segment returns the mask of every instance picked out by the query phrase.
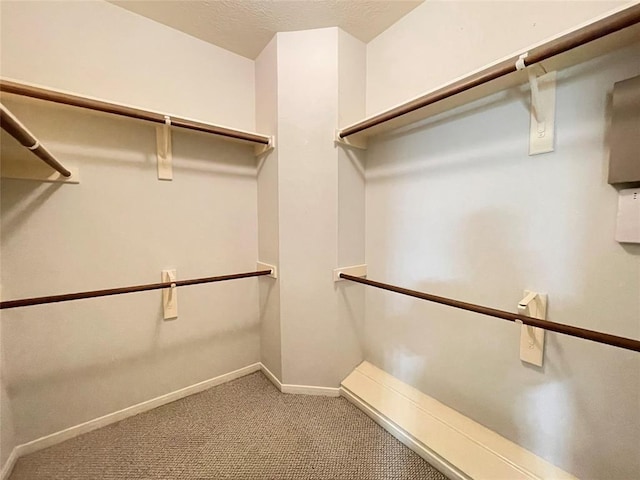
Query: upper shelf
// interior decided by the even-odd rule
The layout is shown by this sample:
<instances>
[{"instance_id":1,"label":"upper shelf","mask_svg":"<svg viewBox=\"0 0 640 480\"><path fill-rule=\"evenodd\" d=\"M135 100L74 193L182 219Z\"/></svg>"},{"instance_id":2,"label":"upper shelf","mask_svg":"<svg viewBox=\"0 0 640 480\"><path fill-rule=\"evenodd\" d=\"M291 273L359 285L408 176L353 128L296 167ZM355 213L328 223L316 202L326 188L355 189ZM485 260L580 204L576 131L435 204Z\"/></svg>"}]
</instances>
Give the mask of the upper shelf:
<instances>
[{"instance_id":1,"label":"upper shelf","mask_svg":"<svg viewBox=\"0 0 640 480\"><path fill-rule=\"evenodd\" d=\"M0 91L8 93L94 110L162 124L169 118L172 126L213 134L238 141L251 143L256 145L256 153L261 153L273 145L273 137L184 118L97 99L90 97L82 96L6 79L0 79Z\"/></svg>"},{"instance_id":2,"label":"upper shelf","mask_svg":"<svg viewBox=\"0 0 640 480\"><path fill-rule=\"evenodd\" d=\"M499 61L397 106L338 130L335 139L360 148L366 148L367 138L384 133L427 118L484 97L499 91L526 83L528 79L526 70L516 68L516 63L522 54L527 53L526 65L541 64L547 72L562 69L614 50L640 41L640 2L595 19L572 30L554 37L522 51L504 60Z\"/></svg>"}]
</instances>

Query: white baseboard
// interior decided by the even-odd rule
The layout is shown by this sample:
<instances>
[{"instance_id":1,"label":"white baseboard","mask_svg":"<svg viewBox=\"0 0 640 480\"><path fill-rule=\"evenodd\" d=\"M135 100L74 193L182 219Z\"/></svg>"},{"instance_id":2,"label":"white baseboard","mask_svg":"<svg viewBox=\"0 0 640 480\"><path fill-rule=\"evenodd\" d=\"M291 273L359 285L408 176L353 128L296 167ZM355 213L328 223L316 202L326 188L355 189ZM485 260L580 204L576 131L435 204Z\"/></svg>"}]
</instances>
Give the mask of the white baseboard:
<instances>
[{"instance_id":1,"label":"white baseboard","mask_svg":"<svg viewBox=\"0 0 640 480\"><path fill-rule=\"evenodd\" d=\"M19 457L18 449L16 446L11 452L4 465L0 471L0 479L3 480L7 479L12 471Z\"/></svg>"},{"instance_id":2,"label":"white baseboard","mask_svg":"<svg viewBox=\"0 0 640 480\"><path fill-rule=\"evenodd\" d=\"M129 407L37 439L15 447L2 469L0 475L0 480L7 480L18 458L34 452L57 444L91 431L172 402L255 372L261 370L262 364L256 363L219 376L181 389Z\"/></svg>"},{"instance_id":3,"label":"white baseboard","mask_svg":"<svg viewBox=\"0 0 640 480\"><path fill-rule=\"evenodd\" d=\"M260 363L261 370L266 377L270 380L279 391L282 391L282 384L276 376L262 363Z\"/></svg>"},{"instance_id":4,"label":"white baseboard","mask_svg":"<svg viewBox=\"0 0 640 480\"><path fill-rule=\"evenodd\" d=\"M340 394L351 402L402 443L420 456L451 480L471 480L469 477L450 464L411 435L397 426L391 421L372 408L362 400L345 389L341 389Z\"/></svg>"},{"instance_id":5,"label":"white baseboard","mask_svg":"<svg viewBox=\"0 0 640 480\"><path fill-rule=\"evenodd\" d=\"M450 478L457 480L473 478L507 478L511 480L537 480L541 479L576 480L573 476L527 450L419 391L367 362L362 362L342 383L341 393L393 435Z\"/></svg>"},{"instance_id":6,"label":"white baseboard","mask_svg":"<svg viewBox=\"0 0 640 480\"><path fill-rule=\"evenodd\" d=\"M340 396L340 389L336 388L300 385L282 384L272 372L263 364L259 362L228 373L155 398L60 431L17 446L12 451L9 457L0 471L0 480L7 480L18 458L34 452L57 444L83 434L180 399L203 391L216 386L261 370L274 385L283 393L293 394L316 395L335 397Z\"/></svg>"},{"instance_id":7,"label":"white baseboard","mask_svg":"<svg viewBox=\"0 0 640 480\"><path fill-rule=\"evenodd\" d=\"M302 385L286 384L281 383L279 379L263 364L261 364L261 370L265 375L282 393L289 394L314 395L320 396L339 397L340 395L340 389L338 388Z\"/></svg>"},{"instance_id":8,"label":"white baseboard","mask_svg":"<svg viewBox=\"0 0 640 480\"><path fill-rule=\"evenodd\" d=\"M340 388L325 387L315 386L310 386L287 384L283 384L281 389L282 393L291 394L312 395L334 397L340 397Z\"/></svg>"}]
</instances>

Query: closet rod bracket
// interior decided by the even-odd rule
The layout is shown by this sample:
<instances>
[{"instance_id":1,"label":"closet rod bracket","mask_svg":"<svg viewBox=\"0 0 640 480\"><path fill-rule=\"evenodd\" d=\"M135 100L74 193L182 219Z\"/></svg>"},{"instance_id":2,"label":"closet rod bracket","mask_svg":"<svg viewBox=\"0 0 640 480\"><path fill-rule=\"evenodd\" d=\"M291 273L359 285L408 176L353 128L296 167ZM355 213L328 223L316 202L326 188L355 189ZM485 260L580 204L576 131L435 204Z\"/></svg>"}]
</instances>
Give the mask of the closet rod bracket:
<instances>
[{"instance_id":1,"label":"closet rod bracket","mask_svg":"<svg viewBox=\"0 0 640 480\"><path fill-rule=\"evenodd\" d=\"M173 180L172 163L172 147L171 128L172 124L171 117L165 114L164 119L164 124L156 126L157 154L157 170L158 180Z\"/></svg>"},{"instance_id":2,"label":"closet rod bracket","mask_svg":"<svg viewBox=\"0 0 640 480\"><path fill-rule=\"evenodd\" d=\"M276 136L273 135L269 136L269 142L266 144L255 145L254 150L255 156L257 157L267 153L275 149L275 137Z\"/></svg>"},{"instance_id":3,"label":"closet rod bracket","mask_svg":"<svg viewBox=\"0 0 640 480\"><path fill-rule=\"evenodd\" d=\"M162 290L163 316L164 320L174 319L178 318L177 292L176 275L176 269L170 269L168 270L162 270L161 275L161 282L171 283L170 287Z\"/></svg>"},{"instance_id":4,"label":"closet rod bracket","mask_svg":"<svg viewBox=\"0 0 640 480\"><path fill-rule=\"evenodd\" d=\"M556 71L547 73L541 64L526 65L525 61L528 56L528 51L519 56L515 64L516 71L526 71L531 94L529 155L534 155L554 151L555 121L555 105ZM533 70L537 67L544 73L538 76Z\"/></svg>"},{"instance_id":5,"label":"closet rod bracket","mask_svg":"<svg viewBox=\"0 0 640 480\"><path fill-rule=\"evenodd\" d=\"M340 274L345 274L357 277L367 277L367 264L361 264L359 265L347 266L334 269L333 274L333 278L334 282L344 281Z\"/></svg>"},{"instance_id":6,"label":"closet rod bracket","mask_svg":"<svg viewBox=\"0 0 640 480\"><path fill-rule=\"evenodd\" d=\"M368 145L367 142L366 137L359 137L355 135L348 137L341 137L340 132L340 128L335 130L334 144L341 145L362 150L366 150Z\"/></svg>"},{"instance_id":7,"label":"closet rod bracket","mask_svg":"<svg viewBox=\"0 0 640 480\"><path fill-rule=\"evenodd\" d=\"M271 270L271 273L267 276L271 278L277 279L278 277L277 267L276 266L261 262L257 261L257 269L258 271L265 270Z\"/></svg>"},{"instance_id":8,"label":"closet rod bracket","mask_svg":"<svg viewBox=\"0 0 640 480\"><path fill-rule=\"evenodd\" d=\"M521 320L516 323L521 323L520 330L520 360L539 367L543 367L544 357L545 329L524 324ZM518 304L518 314L524 316L528 316L546 321L547 303L547 295L525 290L524 297Z\"/></svg>"},{"instance_id":9,"label":"closet rod bracket","mask_svg":"<svg viewBox=\"0 0 640 480\"><path fill-rule=\"evenodd\" d=\"M66 177L57 172L53 171L43 163L26 158L13 158L8 156L2 159L2 164L0 170L0 177L8 179L27 180L48 183L80 184L80 177L78 168L71 167L67 168L71 175Z\"/></svg>"}]
</instances>

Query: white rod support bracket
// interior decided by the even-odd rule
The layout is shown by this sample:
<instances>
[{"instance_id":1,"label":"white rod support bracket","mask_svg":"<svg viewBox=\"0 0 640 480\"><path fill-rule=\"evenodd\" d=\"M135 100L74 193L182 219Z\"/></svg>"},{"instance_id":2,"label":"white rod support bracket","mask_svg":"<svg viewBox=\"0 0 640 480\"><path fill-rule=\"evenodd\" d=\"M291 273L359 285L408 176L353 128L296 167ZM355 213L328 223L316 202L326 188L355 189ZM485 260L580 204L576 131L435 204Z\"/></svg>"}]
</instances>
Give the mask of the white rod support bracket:
<instances>
[{"instance_id":1,"label":"white rod support bracket","mask_svg":"<svg viewBox=\"0 0 640 480\"><path fill-rule=\"evenodd\" d=\"M366 138L363 137L359 138L355 135L351 137L347 138L341 138L339 134L340 130L336 129L334 139L334 143L346 146L363 150L366 150L368 145L367 144Z\"/></svg>"},{"instance_id":2,"label":"white rod support bracket","mask_svg":"<svg viewBox=\"0 0 640 480\"><path fill-rule=\"evenodd\" d=\"M367 273L367 264L360 264L362 265L349 266L345 267L341 267L334 269L333 274L333 278L334 282L342 281L345 279L340 278L340 274L342 273L353 276L360 277L366 277Z\"/></svg>"},{"instance_id":3,"label":"white rod support bracket","mask_svg":"<svg viewBox=\"0 0 640 480\"><path fill-rule=\"evenodd\" d=\"M520 345L520 359L524 362L542 367L544 359L545 330L543 329L522 324L521 326ZM518 304L518 314L540 319L546 319L547 300L547 296L542 294L525 290L524 297Z\"/></svg>"},{"instance_id":4,"label":"white rod support bracket","mask_svg":"<svg viewBox=\"0 0 640 480\"><path fill-rule=\"evenodd\" d=\"M158 180L173 180L172 167L172 150L171 127L171 119L169 116L165 116L165 123L156 127L157 153L157 158Z\"/></svg>"},{"instance_id":5,"label":"white rod support bracket","mask_svg":"<svg viewBox=\"0 0 640 480\"><path fill-rule=\"evenodd\" d=\"M256 157L260 156L273 150L274 150L275 146L275 135L274 137L273 135L269 137L269 143L267 144L260 144L255 146L254 149L254 153Z\"/></svg>"},{"instance_id":6,"label":"white rod support bracket","mask_svg":"<svg viewBox=\"0 0 640 480\"><path fill-rule=\"evenodd\" d=\"M528 292L525 297L519 302L518 306L518 310L524 309L528 308L529 304L538 296L538 294L534 292Z\"/></svg>"},{"instance_id":7,"label":"white rod support bracket","mask_svg":"<svg viewBox=\"0 0 640 480\"><path fill-rule=\"evenodd\" d=\"M11 158L8 154L6 158L3 156L0 168L0 177L10 179L30 180L49 183L57 183L80 184L79 170L76 168L67 167L71 173L71 177L66 177L55 171L52 172L51 168L42 162L30 159L18 158Z\"/></svg>"},{"instance_id":8,"label":"white rod support bracket","mask_svg":"<svg viewBox=\"0 0 640 480\"><path fill-rule=\"evenodd\" d=\"M171 270L163 270L161 276L161 280L163 283L168 282L172 282L172 286L169 288L164 288L162 291L163 316L164 320L173 319L178 318L177 301L177 288L174 283L176 280L176 269Z\"/></svg>"},{"instance_id":9,"label":"white rod support bracket","mask_svg":"<svg viewBox=\"0 0 640 480\"><path fill-rule=\"evenodd\" d=\"M261 262L257 262L257 269L258 271L267 270L271 270L271 274L267 275L271 278L277 279L278 277L277 267L276 266Z\"/></svg>"},{"instance_id":10,"label":"white rod support bracket","mask_svg":"<svg viewBox=\"0 0 640 480\"><path fill-rule=\"evenodd\" d=\"M550 72L537 77L533 70L534 65L528 66L524 62L529 53L523 53L518 59L515 65L517 70L526 70L530 87L531 95L530 130L530 138L529 155L533 155L550 152L554 150L555 123L555 108L556 72Z\"/></svg>"}]
</instances>

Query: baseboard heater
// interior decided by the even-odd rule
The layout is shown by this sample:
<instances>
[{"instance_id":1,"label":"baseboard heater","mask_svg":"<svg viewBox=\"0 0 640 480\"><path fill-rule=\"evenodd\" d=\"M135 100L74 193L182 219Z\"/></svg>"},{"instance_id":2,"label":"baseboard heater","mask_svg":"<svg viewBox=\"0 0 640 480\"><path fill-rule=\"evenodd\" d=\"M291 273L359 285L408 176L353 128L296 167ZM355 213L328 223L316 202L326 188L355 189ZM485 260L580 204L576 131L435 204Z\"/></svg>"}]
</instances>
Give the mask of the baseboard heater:
<instances>
[{"instance_id":1,"label":"baseboard heater","mask_svg":"<svg viewBox=\"0 0 640 480\"><path fill-rule=\"evenodd\" d=\"M361 409L385 429L451 479L488 479L531 480L535 479L576 480L573 476L527 450L430 397L365 361L356 368L341 384L341 394Z\"/></svg>"}]
</instances>

